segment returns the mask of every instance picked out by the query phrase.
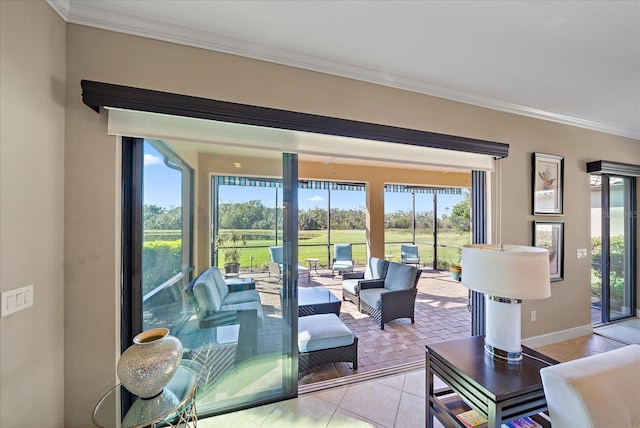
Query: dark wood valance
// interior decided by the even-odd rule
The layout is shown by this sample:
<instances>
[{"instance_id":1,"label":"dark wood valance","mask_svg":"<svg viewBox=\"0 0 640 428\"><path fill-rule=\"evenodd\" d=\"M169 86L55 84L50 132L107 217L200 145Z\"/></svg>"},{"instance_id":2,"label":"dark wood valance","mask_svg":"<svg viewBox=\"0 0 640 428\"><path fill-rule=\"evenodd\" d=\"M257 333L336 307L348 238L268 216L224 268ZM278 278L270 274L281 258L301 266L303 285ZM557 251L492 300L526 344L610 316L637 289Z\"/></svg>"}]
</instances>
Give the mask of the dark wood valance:
<instances>
[{"instance_id":1,"label":"dark wood valance","mask_svg":"<svg viewBox=\"0 0 640 428\"><path fill-rule=\"evenodd\" d=\"M600 175L604 174L625 176L632 177L640 177L640 165L636 165L600 160L587 163L587 172L591 174Z\"/></svg>"},{"instance_id":2,"label":"dark wood valance","mask_svg":"<svg viewBox=\"0 0 640 428\"><path fill-rule=\"evenodd\" d=\"M242 124L288 130L307 132L410 145L488 155L498 158L508 157L509 144L500 143L384 125L249 105L183 95L92 81L81 80L83 102L98 113L101 107L107 107Z\"/></svg>"}]
</instances>

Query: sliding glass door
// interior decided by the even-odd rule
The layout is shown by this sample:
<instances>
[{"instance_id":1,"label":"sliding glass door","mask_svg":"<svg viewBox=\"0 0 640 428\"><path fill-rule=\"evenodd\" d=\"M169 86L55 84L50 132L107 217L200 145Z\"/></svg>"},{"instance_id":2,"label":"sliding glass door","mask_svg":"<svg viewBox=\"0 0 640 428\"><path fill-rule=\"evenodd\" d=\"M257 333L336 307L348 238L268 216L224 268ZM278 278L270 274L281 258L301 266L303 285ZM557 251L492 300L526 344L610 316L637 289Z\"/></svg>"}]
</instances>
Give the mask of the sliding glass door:
<instances>
[{"instance_id":1,"label":"sliding glass door","mask_svg":"<svg viewBox=\"0 0 640 428\"><path fill-rule=\"evenodd\" d=\"M159 327L168 328L183 344L183 364L199 375L199 389L196 401L199 416L203 417L289 398L297 396L297 321L297 287L298 251L297 154L253 151L251 160L212 144L192 144L130 138L123 138L123 269L122 352L131 345L133 336L141 331ZM282 247L282 260L279 275L272 277L254 270L252 262L241 255L261 231L263 224L246 218L246 213L213 209L210 198L212 177L240 169L250 176L255 168L281 183L272 214L277 214L278 245ZM228 271L225 260L212 264L212 251L238 252L238 267ZM229 228L212 228L212 219L219 219L222 213ZM265 246L263 256L268 257L269 251ZM236 240L226 238L238 235Z\"/></svg>"},{"instance_id":2,"label":"sliding glass door","mask_svg":"<svg viewBox=\"0 0 640 428\"><path fill-rule=\"evenodd\" d=\"M601 310L600 318L593 321L605 323L634 315L635 309L634 299L635 245L635 178L610 175L593 176L592 177L592 264L592 304L595 310Z\"/></svg>"},{"instance_id":3,"label":"sliding glass door","mask_svg":"<svg viewBox=\"0 0 640 428\"><path fill-rule=\"evenodd\" d=\"M163 143L156 140L144 140L143 144L142 197L143 219L142 264L142 329L147 330L158 327L166 327L172 331L179 330L187 314L186 299L180 299L182 291L190 281L193 267L192 254L192 201L193 169Z\"/></svg>"}]
</instances>

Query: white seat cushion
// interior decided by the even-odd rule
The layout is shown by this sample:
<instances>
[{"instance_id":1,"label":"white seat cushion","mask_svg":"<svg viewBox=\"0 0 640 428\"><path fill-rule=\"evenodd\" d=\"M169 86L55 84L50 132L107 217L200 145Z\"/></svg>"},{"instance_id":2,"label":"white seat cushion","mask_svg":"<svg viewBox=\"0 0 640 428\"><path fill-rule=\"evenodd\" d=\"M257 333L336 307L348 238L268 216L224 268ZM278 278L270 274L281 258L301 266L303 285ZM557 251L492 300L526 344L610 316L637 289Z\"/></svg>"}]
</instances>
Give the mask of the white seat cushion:
<instances>
[{"instance_id":1,"label":"white seat cushion","mask_svg":"<svg viewBox=\"0 0 640 428\"><path fill-rule=\"evenodd\" d=\"M222 299L216 286L214 276L209 270L206 271L197 278L193 288L193 292L198 304L200 310L204 313L215 311L219 311L222 304Z\"/></svg>"},{"instance_id":2,"label":"white seat cushion","mask_svg":"<svg viewBox=\"0 0 640 428\"><path fill-rule=\"evenodd\" d=\"M418 273L418 269L412 266L395 263L390 263L387 272L384 283L385 289L393 291L412 289L416 286L416 277Z\"/></svg>"},{"instance_id":3,"label":"white seat cushion","mask_svg":"<svg viewBox=\"0 0 640 428\"><path fill-rule=\"evenodd\" d=\"M380 310L381 308L381 295L390 291L385 288L371 288L365 289L360 291L360 299L373 308Z\"/></svg>"},{"instance_id":4,"label":"white seat cushion","mask_svg":"<svg viewBox=\"0 0 640 428\"><path fill-rule=\"evenodd\" d=\"M229 293L223 301L221 306L238 304L251 302L255 302L259 303L260 299L258 291L254 289L250 290L246 290Z\"/></svg>"},{"instance_id":5,"label":"white seat cushion","mask_svg":"<svg viewBox=\"0 0 640 428\"><path fill-rule=\"evenodd\" d=\"M359 281L362 281L359 279L348 279L342 281L342 288L354 295L358 295L358 285Z\"/></svg>"},{"instance_id":6,"label":"white seat cushion","mask_svg":"<svg viewBox=\"0 0 640 428\"><path fill-rule=\"evenodd\" d=\"M353 344L354 338L354 334L334 313L329 314L317 314L298 318L298 344L299 352L309 352L324 349L334 348Z\"/></svg>"},{"instance_id":7,"label":"white seat cushion","mask_svg":"<svg viewBox=\"0 0 640 428\"><path fill-rule=\"evenodd\" d=\"M550 415L551 422L554 428L573 427L589 428L594 427L640 427L640 345L630 345L621 348L595 355L543 368L540 372Z\"/></svg>"},{"instance_id":8,"label":"white seat cushion","mask_svg":"<svg viewBox=\"0 0 640 428\"><path fill-rule=\"evenodd\" d=\"M335 270L353 270L353 263L350 261L337 261L333 264L332 269Z\"/></svg>"},{"instance_id":9,"label":"white seat cushion","mask_svg":"<svg viewBox=\"0 0 640 428\"><path fill-rule=\"evenodd\" d=\"M379 279L384 277L388 268L389 263L383 259L375 257L370 257L365 270L364 279Z\"/></svg>"}]
</instances>

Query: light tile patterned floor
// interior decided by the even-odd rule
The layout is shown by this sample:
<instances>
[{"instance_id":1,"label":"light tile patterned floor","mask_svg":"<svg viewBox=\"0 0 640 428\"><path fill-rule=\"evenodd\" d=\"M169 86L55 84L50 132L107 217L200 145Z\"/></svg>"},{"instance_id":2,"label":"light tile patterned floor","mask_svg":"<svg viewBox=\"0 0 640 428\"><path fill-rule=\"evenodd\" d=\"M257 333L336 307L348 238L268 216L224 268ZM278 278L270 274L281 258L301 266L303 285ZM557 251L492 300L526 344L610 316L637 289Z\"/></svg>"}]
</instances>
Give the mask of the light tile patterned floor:
<instances>
[{"instance_id":1,"label":"light tile patterned floor","mask_svg":"<svg viewBox=\"0 0 640 428\"><path fill-rule=\"evenodd\" d=\"M425 426L425 378L423 365L426 344L470 336L470 313L467 308L469 292L445 272L424 271L419 284L416 305L416 323L412 325L408 320L396 320L386 325L383 332L367 315L359 313L351 302L342 302L341 318L359 337L359 369L356 374L346 363L324 366L302 374L300 379L301 391L299 398L205 419L197 424L203 428L233 427L373 427L404 428ZM536 349L560 361L565 361L602 352L622 346L619 342L595 335L591 335ZM255 275L267 317L273 321L274 337L269 336L268 323L260 346L269 347L279 338L281 313L278 290L280 286L276 279ZM300 287L324 285L341 299L341 278L321 271L320 275L312 275L310 280L301 276ZM396 369L402 365L415 369L411 371Z\"/></svg>"},{"instance_id":2,"label":"light tile patterned floor","mask_svg":"<svg viewBox=\"0 0 640 428\"><path fill-rule=\"evenodd\" d=\"M306 428L371 427L408 428L423 427L425 423L425 377L424 368L410 373L395 375L341 387L327 389L319 392L301 395L299 398L201 420L197 425L201 428L240 427L289 427ZM618 348L624 344L595 335L590 335L536 349L560 361L566 361Z\"/></svg>"}]
</instances>

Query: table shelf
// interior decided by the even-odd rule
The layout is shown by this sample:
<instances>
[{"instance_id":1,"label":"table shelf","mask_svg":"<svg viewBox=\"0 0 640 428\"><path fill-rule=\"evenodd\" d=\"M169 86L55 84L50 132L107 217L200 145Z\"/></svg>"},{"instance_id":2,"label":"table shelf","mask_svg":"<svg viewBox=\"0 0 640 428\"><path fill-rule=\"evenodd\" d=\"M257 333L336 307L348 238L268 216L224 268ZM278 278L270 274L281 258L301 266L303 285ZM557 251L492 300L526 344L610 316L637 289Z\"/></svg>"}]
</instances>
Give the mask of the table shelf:
<instances>
[{"instance_id":1,"label":"table shelf","mask_svg":"<svg viewBox=\"0 0 640 428\"><path fill-rule=\"evenodd\" d=\"M516 365L494 360L484 352L484 337L478 336L449 342L427 345L426 366L427 428L432 426L434 416L446 427L465 427L456 415L474 408L488 419L487 427L500 428L503 423L523 417L529 416L544 427L550 427L549 419L542 414L547 408L539 370L544 367L558 362L526 347L522 363ZM434 375L442 380L447 387L435 390L434 385Z\"/></svg>"},{"instance_id":2,"label":"table shelf","mask_svg":"<svg viewBox=\"0 0 640 428\"><path fill-rule=\"evenodd\" d=\"M446 428L466 428L464 424L458 420L457 415L472 409L469 405L450 389L449 388L448 393L441 391L447 395L437 399L437 405L435 402L433 407L434 415ZM551 428L551 424L548 415L543 413L533 414L528 416L538 423L544 428ZM482 424L476 428L486 428L489 424Z\"/></svg>"}]
</instances>

